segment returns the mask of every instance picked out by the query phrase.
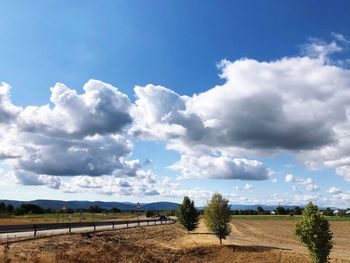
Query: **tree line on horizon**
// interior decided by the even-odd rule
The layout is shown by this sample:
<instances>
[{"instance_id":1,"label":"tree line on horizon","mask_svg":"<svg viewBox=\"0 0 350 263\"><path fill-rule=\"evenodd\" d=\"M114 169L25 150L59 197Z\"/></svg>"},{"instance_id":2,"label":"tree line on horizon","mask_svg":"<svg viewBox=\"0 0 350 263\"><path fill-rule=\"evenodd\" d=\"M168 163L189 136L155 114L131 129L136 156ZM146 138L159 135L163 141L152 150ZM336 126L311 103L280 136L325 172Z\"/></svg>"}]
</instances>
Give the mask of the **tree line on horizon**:
<instances>
[{"instance_id":1,"label":"tree line on horizon","mask_svg":"<svg viewBox=\"0 0 350 263\"><path fill-rule=\"evenodd\" d=\"M324 263L329 262L329 256L334 244L332 231L331 231L329 222L321 213L317 205L315 205L310 201L304 209L295 209L302 214L296 221L293 227L293 231L301 243L306 246L312 259L316 263ZM176 214L178 221L188 232L193 231L197 228L201 217L208 229L218 237L221 245L222 245L222 239L226 239L230 235L231 231L230 220L231 222L231 212L228 199L223 198L221 194L215 192L205 208L203 213L196 209L194 202L189 197L185 196L182 203L178 207Z\"/></svg>"},{"instance_id":2,"label":"tree line on horizon","mask_svg":"<svg viewBox=\"0 0 350 263\"><path fill-rule=\"evenodd\" d=\"M4 202L0 202L0 214L3 215L13 215L17 216L29 214L33 214L66 213L86 212L93 213L101 213L105 212L112 213L119 213L122 211L118 208L114 207L110 209L106 209L98 206L97 205L91 206L87 209L75 209L67 208L63 210L64 209L58 209L44 208L38 205L29 203L22 203L20 206L16 207L10 204L6 205Z\"/></svg>"}]
</instances>

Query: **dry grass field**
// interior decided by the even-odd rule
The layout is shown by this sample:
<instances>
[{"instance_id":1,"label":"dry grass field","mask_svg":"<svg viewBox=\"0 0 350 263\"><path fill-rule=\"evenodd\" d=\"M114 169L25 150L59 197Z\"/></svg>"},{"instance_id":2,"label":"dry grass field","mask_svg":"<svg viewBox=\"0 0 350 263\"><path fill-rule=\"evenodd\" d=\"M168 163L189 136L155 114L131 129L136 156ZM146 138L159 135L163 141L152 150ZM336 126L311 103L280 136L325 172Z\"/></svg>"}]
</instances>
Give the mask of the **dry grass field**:
<instances>
[{"instance_id":1,"label":"dry grass field","mask_svg":"<svg viewBox=\"0 0 350 263\"><path fill-rule=\"evenodd\" d=\"M84 222L91 221L112 220L121 220L137 218L137 214L127 213L105 214L101 213L97 213L93 215L92 213L82 213L64 214L60 213L59 215L52 213L50 214L38 214L18 216L10 216L0 217L0 225L28 224L51 223L57 223L68 222L69 220L68 216L71 215L70 222ZM144 218L144 214L140 214L140 218Z\"/></svg>"},{"instance_id":2,"label":"dry grass field","mask_svg":"<svg viewBox=\"0 0 350 263\"><path fill-rule=\"evenodd\" d=\"M291 231L292 221L234 220L232 228L232 235L220 246L218 241L202 224L193 234L188 234L178 225L164 225L113 231L108 231L91 234L79 234L51 237L15 243L11 244L8 258L13 262L128 262L212 262L265 262L269 263L276 262L310 262L307 252L296 240ZM335 246L332 256L332 262L350 262L349 253L347 249L350 245L350 222L331 222L334 233ZM0 255L3 259L3 249L1 249Z\"/></svg>"}]
</instances>

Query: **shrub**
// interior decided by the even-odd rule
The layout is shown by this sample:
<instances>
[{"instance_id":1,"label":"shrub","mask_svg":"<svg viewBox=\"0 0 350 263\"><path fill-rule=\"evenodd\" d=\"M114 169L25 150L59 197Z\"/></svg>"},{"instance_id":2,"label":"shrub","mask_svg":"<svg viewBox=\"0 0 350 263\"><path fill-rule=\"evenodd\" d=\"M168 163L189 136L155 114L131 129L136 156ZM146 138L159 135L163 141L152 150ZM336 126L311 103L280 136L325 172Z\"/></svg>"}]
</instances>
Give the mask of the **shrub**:
<instances>
[{"instance_id":1,"label":"shrub","mask_svg":"<svg viewBox=\"0 0 350 263\"><path fill-rule=\"evenodd\" d=\"M41 207L37 205L33 204L21 204L21 206L16 208L14 211L15 215L33 214L40 214L44 213L44 209Z\"/></svg>"},{"instance_id":2,"label":"shrub","mask_svg":"<svg viewBox=\"0 0 350 263\"><path fill-rule=\"evenodd\" d=\"M222 244L222 239L226 239L226 237L230 234L231 230L229 223L230 221L230 216L231 212L228 200L223 198L221 194L217 193L213 195L211 200L204 212L204 219L207 226L210 230L214 232L216 236L220 239L220 244Z\"/></svg>"},{"instance_id":3,"label":"shrub","mask_svg":"<svg viewBox=\"0 0 350 263\"><path fill-rule=\"evenodd\" d=\"M323 211L323 215L328 216L333 216L334 215L334 211L330 208L329 207L327 208Z\"/></svg>"},{"instance_id":4,"label":"shrub","mask_svg":"<svg viewBox=\"0 0 350 263\"><path fill-rule=\"evenodd\" d=\"M154 216L154 212L150 210L146 210L145 215L147 218Z\"/></svg>"},{"instance_id":5,"label":"shrub","mask_svg":"<svg viewBox=\"0 0 350 263\"><path fill-rule=\"evenodd\" d=\"M92 205L94 206L90 206L89 209L90 213L100 213L104 210L102 208L96 205Z\"/></svg>"},{"instance_id":6,"label":"shrub","mask_svg":"<svg viewBox=\"0 0 350 263\"><path fill-rule=\"evenodd\" d=\"M119 213L122 211L118 208L114 207L110 209L112 210L110 211L114 214Z\"/></svg>"},{"instance_id":7,"label":"shrub","mask_svg":"<svg viewBox=\"0 0 350 263\"><path fill-rule=\"evenodd\" d=\"M276 207L277 214L280 215L286 215L290 212L288 211L284 208L285 207L280 206Z\"/></svg>"},{"instance_id":8,"label":"shrub","mask_svg":"<svg viewBox=\"0 0 350 263\"><path fill-rule=\"evenodd\" d=\"M297 206L292 210L294 210L294 214L297 215L301 215L302 213L302 209L298 206Z\"/></svg>"},{"instance_id":9,"label":"shrub","mask_svg":"<svg viewBox=\"0 0 350 263\"><path fill-rule=\"evenodd\" d=\"M177 218L178 218L178 222L188 231L192 231L197 228L199 219L199 213L197 209L195 208L193 200L192 202L189 197L185 196L183 200L182 204L180 204L176 212Z\"/></svg>"},{"instance_id":10,"label":"shrub","mask_svg":"<svg viewBox=\"0 0 350 263\"><path fill-rule=\"evenodd\" d=\"M302 243L307 247L311 256L315 263L323 263L328 262L330 252L333 246L332 237L332 233L330 229L329 223L320 213L319 208L310 201L304 210L300 219L298 219L294 227L294 231L297 236Z\"/></svg>"}]
</instances>

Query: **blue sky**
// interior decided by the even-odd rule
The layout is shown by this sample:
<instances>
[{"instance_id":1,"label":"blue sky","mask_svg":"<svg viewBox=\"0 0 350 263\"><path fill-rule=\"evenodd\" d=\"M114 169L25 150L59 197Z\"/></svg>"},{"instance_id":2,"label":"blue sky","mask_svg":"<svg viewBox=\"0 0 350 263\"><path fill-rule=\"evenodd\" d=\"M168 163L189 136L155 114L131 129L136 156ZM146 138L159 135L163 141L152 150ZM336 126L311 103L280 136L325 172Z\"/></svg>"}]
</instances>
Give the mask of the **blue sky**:
<instances>
[{"instance_id":1,"label":"blue sky","mask_svg":"<svg viewBox=\"0 0 350 263\"><path fill-rule=\"evenodd\" d=\"M344 94L350 79L348 69L350 26L348 1L309 1L302 3L291 1L144 1L75 1L71 3L59 1L4 1L1 5L0 28L0 80L13 87L4 95L12 106L10 115L8 104L3 103L7 117L0 120L3 149L8 149L1 162L3 182L0 186L0 198L29 200L38 198L139 201L180 200L180 193L189 195L203 204L215 190L222 192L234 203L301 203L312 200L323 205L335 205L347 207L350 200L349 173L345 138L347 121L339 117L345 112L349 101L312 103L322 96L317 85L331 86L331 93L339 90L339 98L347 98ZM89 123L73 124L85 112L83 108L65 108L67 103L50 101L51 94L63 94L63 88L54 86L58 82L80 94L85 94L83 87L91 78L113 85L131 101L105 111L112 116L92 127L86 128ZM137 173L127 177L131 164L111 161L98 172L92 174L67 168L66 172L52 167L56 164L29 151L34 147L37 154L52 154L52 158L64 164L67 159L63 145L68 142L74 150L95 134L103 136L100 147L104 147L109 135L118 135L124 139L109 152L102 153L111 155L123 148L117 158L124 160L138 160ZM271 100L259 100L268 93L281 95L283 101L292 102L299 99L305 103L291 108L286 104L281 105L289 131L260 124L252 105L258 105L256 111L268 112L262 118L275 113L271 108ZM319 72L338 82L331 85L328 79L321 78L310 81L306 87L296 80L295 89L299 93L288 98L284 89L290 81L278 78L277 70L289 72L300 66L319 76ZM201 139L197 139L198 134L206 134L208 129L200 130L194 127L198 118L204 123L211 123L214 110L222 112L232 119L234 126L219 119L217 138L210 132ZM246 83L253 86L249 101L237 100L235 94L227 105L222 95L199 96L198 100L192 95L205 93L217 86L227 90L228 94L234 94L236 87L245 95ZM77 117L72 118L72 124L61 130L63 116L58 113L61 109ZM262 85L256 85L255 74L276 74ZM20 147L21 157L7 158L11 144ZM58 104L57 111L49 113L43 108L32 111L26 106L41 106L48 104L52 110ZM130 121L120 121L120 112L130 111ZM108 96L102 96L108 89L104 87L99 99L108 107ZM105 163L89 145L92 159ZM309 58L313 61L306 65L301 61L294 62L295 58ZM280 143L269 141L275 134L280 135ZM147 84L163 86L163 91L153 87L144 89ZM252 133L253 129L266 132L260 137ZM302 119L306 109L316 113ZM240 123L256 125L239 130ZM235 112L253 110L252 115L244 113L238 116ZM318 114L333 106L331 114ZM51 144L39 142L44 136ZM37 162L48 164L45 168L37 166ZM134 89L135 85L142 87L138 94ZM49 127L50 133L43 133L43 127ZM227 130L228 139L219 133ZM309 135L310 128L320 132ZM307 89L312 93L306 102ZM245 160L254 160L259 163L251 164ZM244 62L243 58L252 59L251 63ZM91 83L92 90L100 84ZM171 122L163 121L173 115ZM130 187L120 186L125 181ZM177 162L177 168L168 169ZM217 177L222 171L224 179ZM228 62L218 67L224 59ZM149 110L149 116L141 115ZM218 171L216 165L224 165ZM161 112L164 118L157 119ZM63 155L54 155L61 150ZM292 75L296 79L304 76ZM129 142L130 149L124 149ZM122 95L113 93L116 98ZM207 169L208 174L200 172ZM179 102L173 105L173 99Z\"/></svg>"}]
</instances>

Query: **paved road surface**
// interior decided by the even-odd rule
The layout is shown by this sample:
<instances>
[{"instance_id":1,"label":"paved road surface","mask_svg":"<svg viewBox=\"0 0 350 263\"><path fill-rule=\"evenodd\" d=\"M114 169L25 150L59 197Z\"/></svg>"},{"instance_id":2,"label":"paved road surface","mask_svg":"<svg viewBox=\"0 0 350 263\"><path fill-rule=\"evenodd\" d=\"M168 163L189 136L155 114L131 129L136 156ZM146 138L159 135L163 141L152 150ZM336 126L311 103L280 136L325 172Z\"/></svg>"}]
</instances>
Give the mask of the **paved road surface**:
<instances>
[{"instance_id":1,"label":"paved road surface","mask_svg":"<svg viewBox=\"0 0 350 263\"><path fill-rule=\"evenodd\" d=\"M1 233L0 235L0 239L3 238L29 237L33 237L34 235L34 231L29 231L31 232L21 232L5 233ZM47 230L37 231L36 236L40 237L41 236L47 236L61 234L69 234L69 229L58 229L54 230ZM94 231L94 227L81 227L77 228L73 228L71 229L71 233L75 233L90 232ZM107 230L111 230L113 229L112 225L108 226L96 226L96 231ZM120 229L127 228L127 226L127 224L122 224L120 225L116 225L115 224L114 229ZM138 225L137 223L128 223L128 228L135 227L139 226ZM159 221L155 222L156 221L151 221L150 220L149 225L157 225L161 224ZM140 226L147 226L147 222L142 222L141 221Z\"/></svg>"}]
</instances>

